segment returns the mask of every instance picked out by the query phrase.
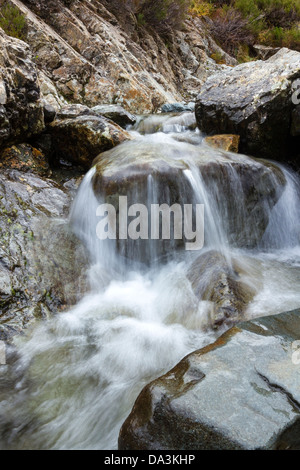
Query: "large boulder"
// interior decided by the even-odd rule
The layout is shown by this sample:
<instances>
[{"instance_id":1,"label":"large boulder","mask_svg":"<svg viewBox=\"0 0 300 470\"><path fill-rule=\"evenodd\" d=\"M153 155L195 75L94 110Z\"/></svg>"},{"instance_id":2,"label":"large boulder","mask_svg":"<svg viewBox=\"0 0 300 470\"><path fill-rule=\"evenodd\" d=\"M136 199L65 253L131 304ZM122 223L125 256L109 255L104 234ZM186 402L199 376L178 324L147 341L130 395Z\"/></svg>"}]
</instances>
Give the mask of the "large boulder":
<instances>
[{"instance_id":1,"label":"large boulder","mask_svg":"<svg viewBox=\"0 0 300 470\"><path fill-rule=\"evenodd\" d=\"M300 310L263 318L240 324L227 332L214 343L187 356L168 373L152 382L144 388L137 399L131 412L121 429L119 437L119 450L205 450L300 449L300 379L299 358Z\"/></svg>"},{"instance_id":2,"label":"large boulder","mask_svg":"<svg viewBox=\"0 0 300 470\"><path fill-rule=\"evenodd\" d=\"M294 91L293 85L300 77L300 52L294 51L283 48L266 61L256 61L239 65L218 75L211 76L203 86L197 100L195 109L197 122L200 130L208 134L214 134L231 133L240 135L240 151L249 155L282 160L293 150L295 143L291 134L291 115L295 105L292 98Z\"/></svg>"},{"instance_id":3,"label":"large boulder","mask_svg":"<svg viewBox=\"0 0 300 470\"><path fill-rule=\"evenodd\" d=\"M176 203L181 204L203 203L208 217L205 221L206 241L208 246L221 230L219 243L227 241L233 245L250 247L255 245L261 238L268 224L270 212L280 197L285 186L285 178L281 170L271 163L260 161L244 156L204 146L199 147L183 142L170 141L164 147L158 139L156 143L151 136L149 138L132 140L99 155L94 161L95 171L92 181L94 191L99 200L114 205L118 214L119 206L119 196L127 196L128 206L137 203L149 204L148 210L151 210L150 204L167 204L171 206ZM119 241L124 254L129 257L143 253L143 256L153 256L153 251L146 253L150 248L149 240L126 240L126 244ZM172 253L175 249L183 247L184 239L160 240L155 243L158 256ZM135 249L130 245L135 243Z\"/></svg>"},{"instance_id":4,"label":"large boulder","mask_svg":"<svg viewBox=\"0 0 300 470\"><path fill-rule=\"evenodd\" d=\"M52 150L57 158L63 158L63 159L86 168L90 167L93 160L98 154L115 146L126 140L130 140L131 136L124 130L116 124L109 120L101 116L90 114L88 107L86 113L84 107L80 107L83 108L79 115L73 118L59 118L49 125L49 130L52 140Z\"/></svg>"},{"instance_id":5,"label":"large boulder","mask_svg":"<svg viewBox=\"0 0 300 470\"><path fill-rule=\"evenodd\" d=\"M37 69L32 59L30 48L27 44L20 40L7 36L0 27L0 147L8 143L13 143L25 141L30 137L41 132L45 128L44 120L43 103L41 99L40 92Z\"/></svg>"}]
</instances>

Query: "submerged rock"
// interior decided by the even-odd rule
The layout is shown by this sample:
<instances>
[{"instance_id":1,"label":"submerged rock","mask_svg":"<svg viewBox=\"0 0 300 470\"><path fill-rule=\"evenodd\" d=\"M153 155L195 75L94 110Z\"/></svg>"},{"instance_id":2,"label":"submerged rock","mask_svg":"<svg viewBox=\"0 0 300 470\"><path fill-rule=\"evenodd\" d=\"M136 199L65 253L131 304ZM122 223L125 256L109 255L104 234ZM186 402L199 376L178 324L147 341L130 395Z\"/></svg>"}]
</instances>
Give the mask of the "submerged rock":
<instances>
[{"instance_id":1,"label":"submerged rock","mask_svg":"<svg viewBox=\"0 0 300 470\"><path fill-rule=\"evenodd\" d=\"M207 450L300 449L300 377L299 362L300 310L263 318L240 324L224 334L214 343L187 356L168 373L152 382L144 388L137 399L131 412L121 429L119 437L119 450Z\"/></svg>"},{"instance_id":2,"label":"submerged rock","mask_svg":"<svg viewBox=\"0 0 300 470\"><path fill-rule=\"evenodd\" d=\"M228 261L224 255L216 251L209 251L196 259L188 270L187 276L190 281L195 294L199 300L204 300L212 302L213 306L210 320L213 328L217 328L225 324L231 326L235 323L244 319L243 316L248 305L256 293L252 286L245 283L241 276L241 265L235 260Z\"/></svg>"},{"instance_id":3,"label":"submerged rock","mask_svg":"<svg viewBox=\"0 0 300 470\"><path fill-rule=\"evenodd\" d=\"M89 169L93 160L98 154L115 146L126 140L130 140L131 136L119 126L103 117L87 114L84 112L83 116L81 113L74 118L60 119L55 120L49 127L52 139L52 150L56 156Z\"/></svg>"},{"instance_id":4,"label":"submerged rock","mask_svg":"<svg viewBox=\"0 0 300 470\"><path fill-rule=\"evenodd\" d=\"M231 133L241 135L240 147L241 152L259 157L283 160L288 154L292 138L290 134L291 114L294 106L292 98L294 81L300 77L300 53L283 48L266 61L256 61L239 65L218 75L211 76L202 88L196 103L196 119L200 130L208 134Z\"/></svg>"}]
</instances>

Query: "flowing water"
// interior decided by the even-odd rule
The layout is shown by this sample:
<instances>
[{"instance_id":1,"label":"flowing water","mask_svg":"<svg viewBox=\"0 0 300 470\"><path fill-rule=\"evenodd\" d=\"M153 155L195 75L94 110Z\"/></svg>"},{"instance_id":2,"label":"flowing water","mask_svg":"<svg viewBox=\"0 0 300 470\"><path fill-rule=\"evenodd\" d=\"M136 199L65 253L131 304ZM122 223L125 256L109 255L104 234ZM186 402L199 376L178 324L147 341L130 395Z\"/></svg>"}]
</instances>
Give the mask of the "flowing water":
<instances>
[{"instance_id":1,"label":"flowing water","mask_svg":"<svg viewBox=\"0 0 300 470\"><path fill-rule=\"evenodd\" d=\"M96 226L99 219L95 214L101 198L95 196L92 183L96 172L94 167L86 175L78 191L68 222L89 251L91 263L89 273L91 289L79 303L69 311L37 324L25 337L16 338L14 347L8 350L9 365L0 369L0 449L116 449L119 430L143 386L170 369L187 354L213 341L223 330L217 332L210 327L211 302L200 300L196 297L186 276L189 266L200 253L180 249L173 239L163 252L160 240L149 240L132 244L127 240L109 240L102 242L96 237ZM292 310L300 305L300 204L298 177L289 170L281 167L287 183L275 207L265 206L270 221L257 249L250 245L248 238L256 228L247 226L246 203L241 179L234 165L229 163L226 168L226 178L230 183L226 191L220 191L225 176L209 182L194 163L193 154L195 147L214 158L214 152L205 146L201 133L195 129L192 112L176 116L153 116L142 118L130 131L135 138L134 143L117 147L119 166L129 158L127 149L152 149L163 148L166 154L172 149L171 159L178 154L178 165L183 167L178 183L181 205L187 202L205 204L205 244L201 253L212 250L222 253L229 264L236 259L242 267L243 282L255 289L256 294L245 312L245 319ZM132 187L130 198L148 206L160 202L162 193L166 203L172 204L172 195L150 171L143 187ZM245 159L246 157L230 155L231 161Z\"/></svg>"}]
</instances>

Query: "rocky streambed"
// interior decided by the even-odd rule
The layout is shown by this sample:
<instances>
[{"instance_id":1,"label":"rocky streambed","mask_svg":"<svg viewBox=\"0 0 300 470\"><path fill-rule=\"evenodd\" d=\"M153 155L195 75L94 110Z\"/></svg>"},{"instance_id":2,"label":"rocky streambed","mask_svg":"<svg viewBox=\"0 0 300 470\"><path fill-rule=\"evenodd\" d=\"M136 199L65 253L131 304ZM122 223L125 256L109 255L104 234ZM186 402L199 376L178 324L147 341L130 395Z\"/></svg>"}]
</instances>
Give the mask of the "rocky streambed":
<instances>
[{"instance_id":1,"label":"rocky streambed","mask_svg":"<svg viewBox=\"0 0 300 470\"><path fill-rule=\"evenodd\" d=\"M0 365L0 449L210 449L299 449L299 361L300 245L299 180L297 173L283 163L290 162L297 171L299 148L298 104L293 100L300 73L299 53L283 49L267 60L222 69L201 88L194 113L193 104L166 104L157 115L135 114L113 103L69 103L44 97L39 64L32 60L29 45L0 33L2 52L0 92L1 115L0 198L0 340L5 343L5 364ZM204 246L199 253L185 250L185 239L114 239L100 241L96 234L98 205L110 203L118 215L119 198L127 196L128 206L138 202L149 209L154 204L204 204ZM38 30L41 21L33 15L29 18ZM68 84L58 78L60 92ZM64 62L72 52L66 44ZM81 6L76 12L84 20Z\"/></svg>"}]
</instances>

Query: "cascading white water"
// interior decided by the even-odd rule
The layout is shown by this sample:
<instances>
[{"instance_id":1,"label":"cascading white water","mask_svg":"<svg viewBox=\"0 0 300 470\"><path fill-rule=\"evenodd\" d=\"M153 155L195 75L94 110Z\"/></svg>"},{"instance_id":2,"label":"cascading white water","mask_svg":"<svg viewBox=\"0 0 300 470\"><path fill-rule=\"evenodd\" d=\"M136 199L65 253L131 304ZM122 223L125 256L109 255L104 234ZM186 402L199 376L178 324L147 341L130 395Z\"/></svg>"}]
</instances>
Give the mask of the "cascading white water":
<instances>
[{"instance_id":1,"label":"cascading white water","mask_svg":"<svg viewBox=\"0 0 300 470\"><path fill-rule=\"evenodd\" d=\"M269 223L265 233L262 239L261 246L267 250L274 249L281 250L285 249L289 250L293 248L298 249L300 242L300 184L299 177L295 174L285 168L281 165L279 165L285 175L287 183L284 192L282 196L272 211Z\"/></svg>"},{"instance_id":2,"label":"cascading white water","mask_svg":"<svg viewBox=\"0 0 300 470\"><path fill-rule=\"evenodd\" d=\"M89 250L91 262L90 274L92 289L76 306L69 311L36 326L27 337L15 339L17 357L5 376L0 378L0 449L116 449L119 429L143 386L172 367L186 354L213 341L217 334L209 328L210 302L198 300L186 276L190 264L199 254L174 249L170 259L161 259L160 244L150 239L145 249L139 245L118 244L113 240L103 244L96 236L96 210L101 201L95 194L92 182L96 169L91 169L82 182L70 214L70 219L73 229ZM142 120L132 132L140 145L174 147L185 166L177 186L183 201L188 200L205 205L205 251L213 249L224 254L229 265L234 258L242 267L243 281L254 287L257 293L246 312L246 318L276 313L298 307L300 303L299 197L297 177L289 170L283 169L287 182L284 191L274 208L266 207L269 217L269 224L259 248L236 245L240 238L248 238L249 231L241 231L241 227L247 226L246 201L241 182L241 177L232 163L225 164L226 188L223 184L224 174L218 179L210 179L196 168L190 153L193 147L202 146L202 135L197 131L193 131L192 113L179 116L155 116ZM159 193L163 188L155 174L149 174L139 194L132 193L148 206L159 200ZM123 144L118 147L120 154L129 147ZM145 265L144 258L154 262Z\"/></svg>"}]
</instances>

